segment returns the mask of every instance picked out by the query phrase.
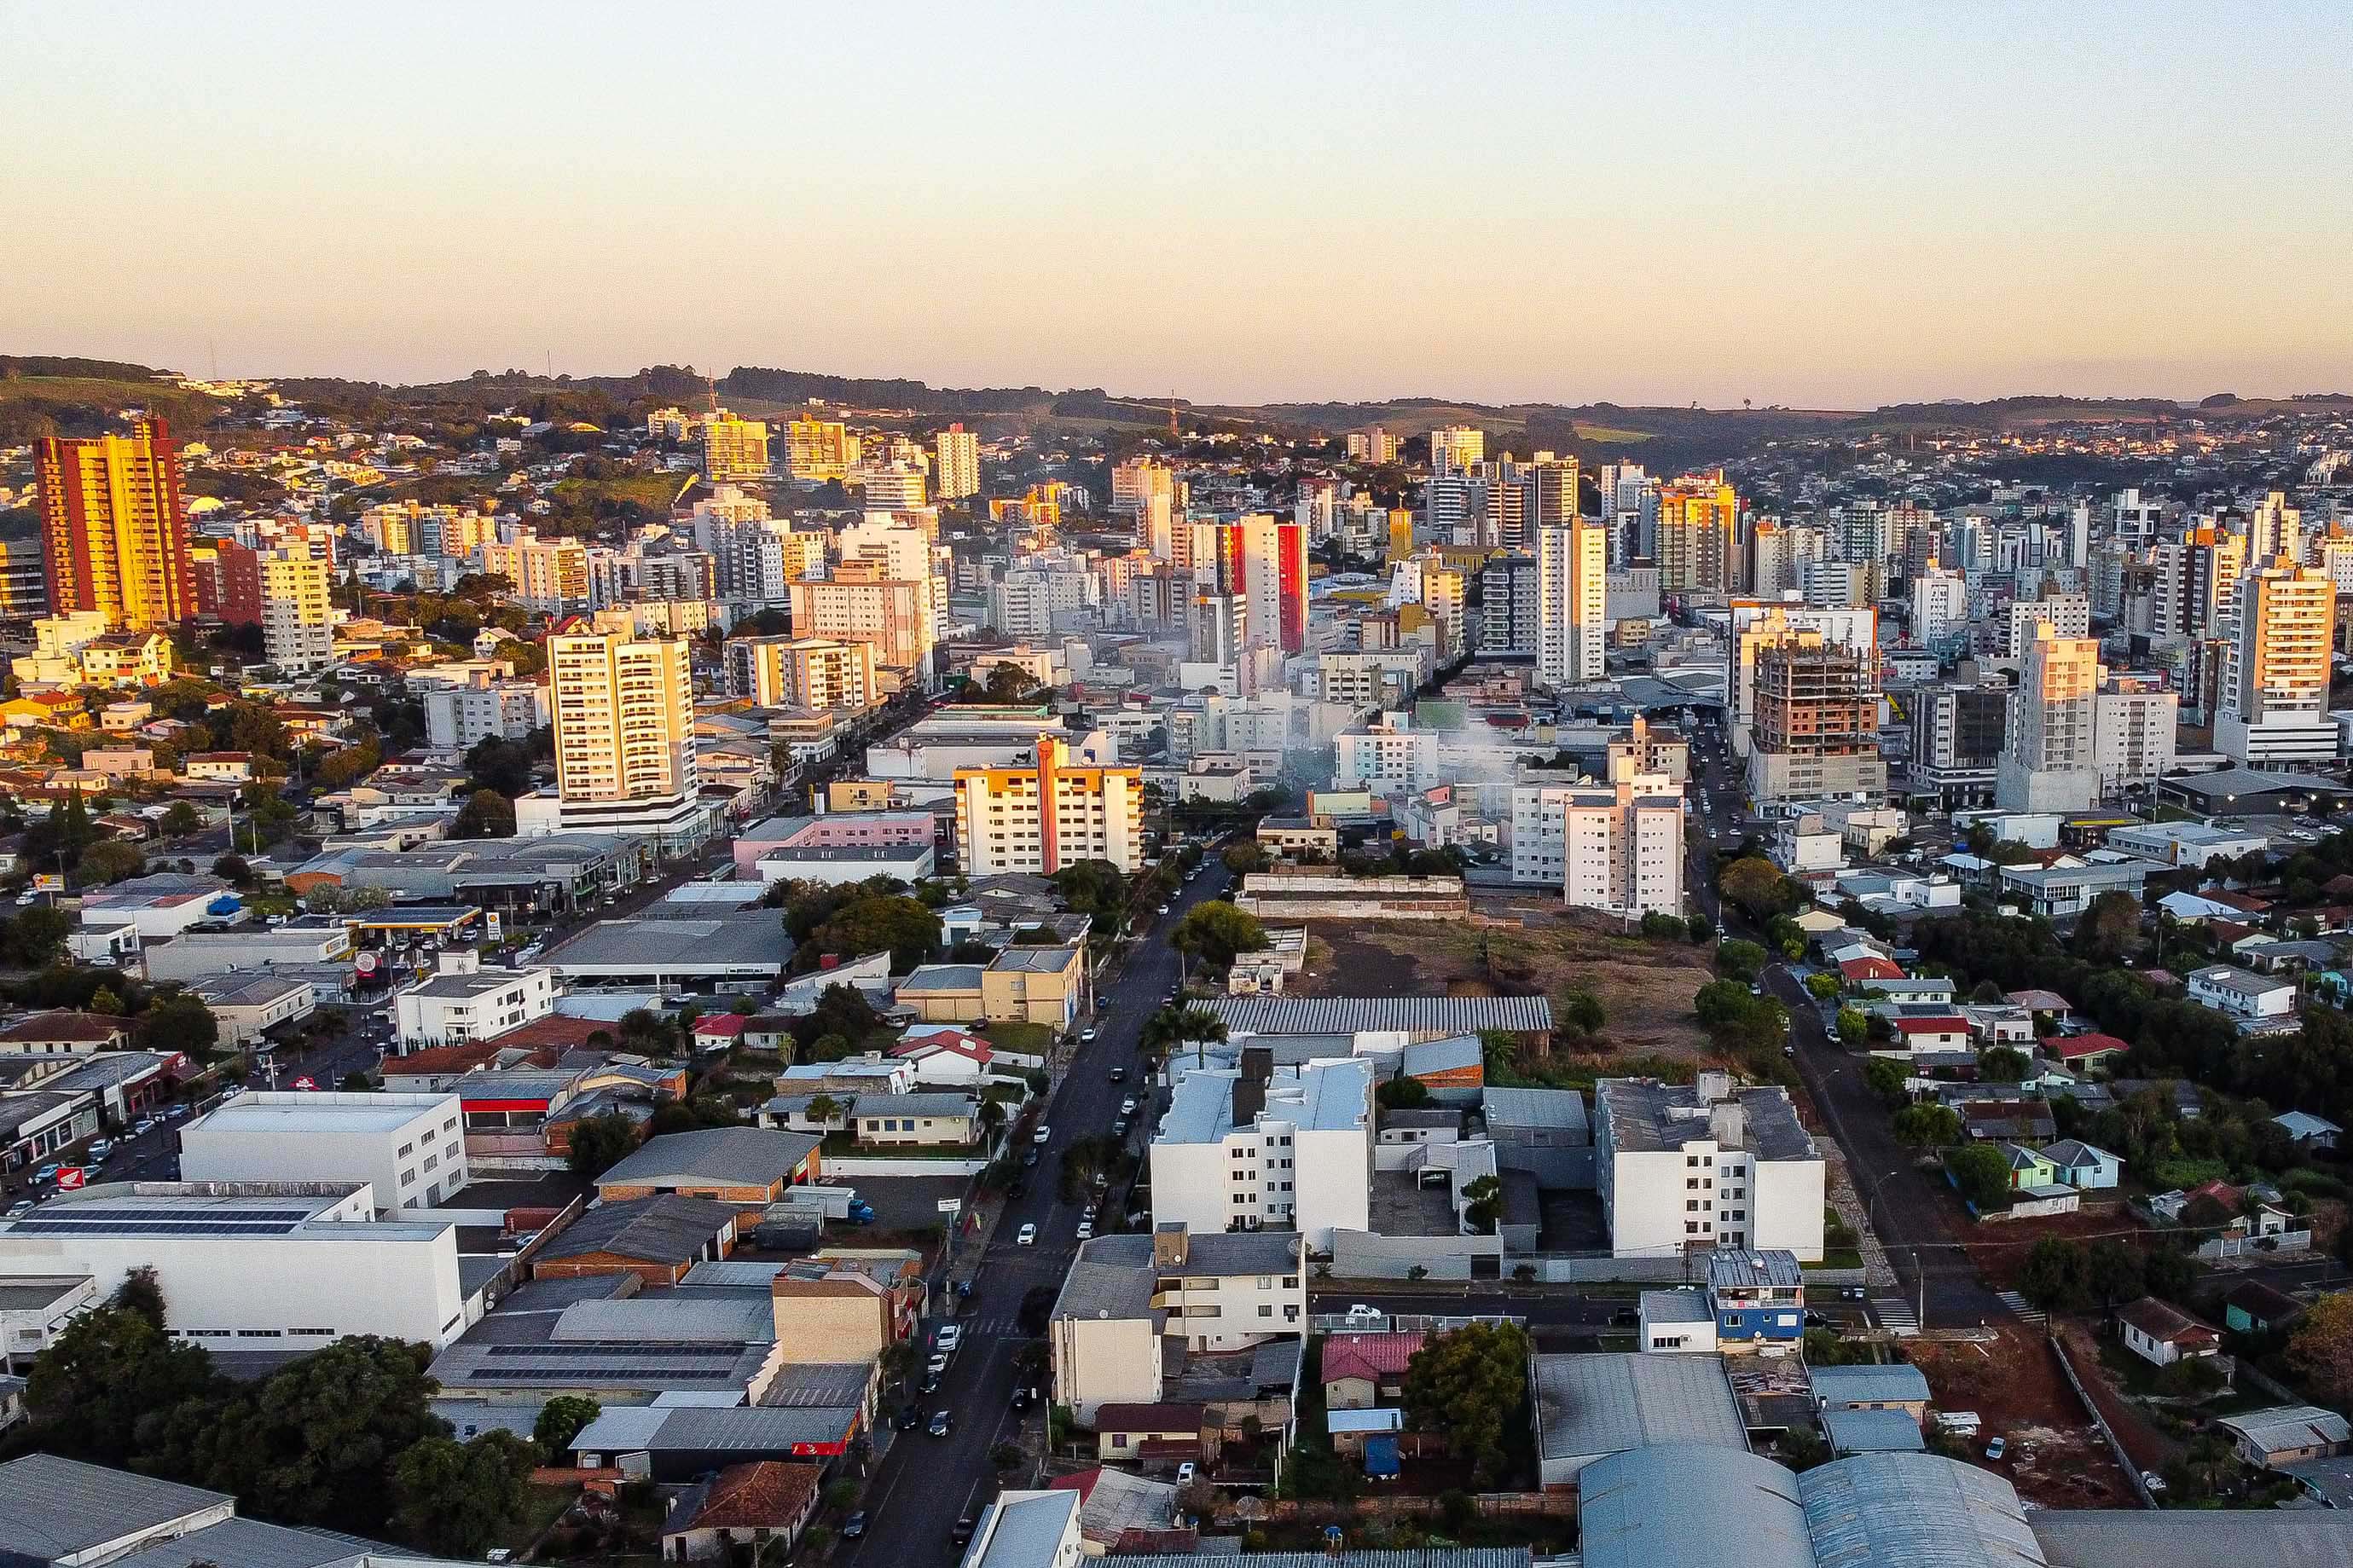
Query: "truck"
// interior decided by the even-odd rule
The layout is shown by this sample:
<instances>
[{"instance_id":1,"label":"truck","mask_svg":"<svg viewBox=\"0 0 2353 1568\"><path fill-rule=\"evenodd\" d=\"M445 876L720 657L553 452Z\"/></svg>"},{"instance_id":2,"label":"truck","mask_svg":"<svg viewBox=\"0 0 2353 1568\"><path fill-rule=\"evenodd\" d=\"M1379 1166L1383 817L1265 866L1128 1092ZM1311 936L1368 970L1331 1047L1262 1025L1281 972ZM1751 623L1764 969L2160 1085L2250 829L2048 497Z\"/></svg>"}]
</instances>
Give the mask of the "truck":
<instances>
[{"instance_id":1,"label":"truck","mask_svg":"<svg viewBox=\"0 0 2353 1568\"><path fill-rule=\"evenodd\" d=\"M818 1210L826 1219L860 1226L873 1223L875 1211L858 1195L855 1188L818 1184L796 1186L788 1190L784 1200L785 1205Z\"/></svg>"}]
</instances>

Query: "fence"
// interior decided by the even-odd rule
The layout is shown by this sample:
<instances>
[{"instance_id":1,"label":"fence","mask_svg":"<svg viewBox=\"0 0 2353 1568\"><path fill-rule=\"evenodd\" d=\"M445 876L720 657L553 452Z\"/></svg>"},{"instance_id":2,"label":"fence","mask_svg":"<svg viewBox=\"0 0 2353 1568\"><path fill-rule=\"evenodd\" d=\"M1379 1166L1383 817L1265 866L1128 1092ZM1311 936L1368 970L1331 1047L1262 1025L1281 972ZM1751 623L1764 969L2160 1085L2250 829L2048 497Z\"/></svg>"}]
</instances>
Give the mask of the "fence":
<instances>
[{"instance_id":1,"label":"fence","mask_svg":"<svg viewBox=\"0 0 2353 1568\"><path fill-rule=\"evenodd\" d=\"M2132 1460L2075 1372L2064 1345L2055 1334L2048 1340L2073 1392L2092 1419L2144 1507L2156 1506L2137 1467Z\"/></svg>"},{"instance_id":2,"label":"fence","mask_svg":"<svg viewBox=\"0 0 2353 1568\"><path fill-rule=\"evenodd\" d=\"M1442 1333L1475 1324L1506 1324L1525 1328L1528 1320L1522 1316L1507 1314L1467 1314L1397 1313L1370 1320L1341 1314L1316 1314L1308 1319L1310 1331L1324 1333L1400 1332Z\"/></svg>"},{"instance_id":3,"label":"fence","mask_svg":"<svg viewBox=\"0 0 2353 1568\"><path fill-rule=\"evenodd\" d=\"M2300 1253L2311 1250L2314 1234L2308 1230L2276 1233L2264 1237L2224 1236L2212 1237L2198 1246L2195 1256L2204 1260L2256 1257L2278 1253Z\"/></svg>"}]
</instances>

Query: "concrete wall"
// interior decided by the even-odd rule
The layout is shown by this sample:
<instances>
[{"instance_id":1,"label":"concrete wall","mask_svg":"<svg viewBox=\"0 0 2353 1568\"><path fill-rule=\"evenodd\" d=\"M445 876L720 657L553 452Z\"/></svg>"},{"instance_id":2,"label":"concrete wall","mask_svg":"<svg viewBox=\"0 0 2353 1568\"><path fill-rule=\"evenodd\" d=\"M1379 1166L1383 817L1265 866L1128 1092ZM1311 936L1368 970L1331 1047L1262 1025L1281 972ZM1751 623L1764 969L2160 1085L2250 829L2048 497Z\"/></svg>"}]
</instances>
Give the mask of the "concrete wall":
<instances>
[{"instance_id":1,"label":"concrete wall","mask_svg":"<svg viewBox=\"0 0 2353 1568\"><path fill-rule=\"evenodd\" d=\"M1332 1236L1332 1277L1351 1279L1404 1279L1414 1267L1427 1268L1429 1279L1470 1280L1473 1258L1503 1258L1504 1244L1500 1237L1382 1237L1364 1231L1335 1230Z\"/></svg>"}]
</instances>

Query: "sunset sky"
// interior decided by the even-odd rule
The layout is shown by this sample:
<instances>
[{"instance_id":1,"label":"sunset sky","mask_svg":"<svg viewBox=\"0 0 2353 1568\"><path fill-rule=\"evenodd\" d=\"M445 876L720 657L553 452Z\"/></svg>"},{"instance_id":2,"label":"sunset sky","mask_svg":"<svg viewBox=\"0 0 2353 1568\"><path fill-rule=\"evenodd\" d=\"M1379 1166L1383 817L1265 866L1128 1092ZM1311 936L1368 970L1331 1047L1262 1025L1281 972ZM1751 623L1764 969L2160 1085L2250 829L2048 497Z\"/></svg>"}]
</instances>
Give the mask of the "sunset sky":
<instances>
[{"instance_id":1,"label":"sunset sky","mask_svg":"<svg viewBox=\"0 0 2353 1568\"><path fill-rule=\"evenodd\" d=\"M433 379L514 365L595 374L664 361L1250 400L1442 395L1489 401L1779 403L1828 406L2031 392L2179 396L2353 390L2353 6L2337 4L1688 6L1379 5L391 5L0 7L0 181L13 220L0 258L0 352L101 354L200 372Z\"/></svg>"}]
</instances>

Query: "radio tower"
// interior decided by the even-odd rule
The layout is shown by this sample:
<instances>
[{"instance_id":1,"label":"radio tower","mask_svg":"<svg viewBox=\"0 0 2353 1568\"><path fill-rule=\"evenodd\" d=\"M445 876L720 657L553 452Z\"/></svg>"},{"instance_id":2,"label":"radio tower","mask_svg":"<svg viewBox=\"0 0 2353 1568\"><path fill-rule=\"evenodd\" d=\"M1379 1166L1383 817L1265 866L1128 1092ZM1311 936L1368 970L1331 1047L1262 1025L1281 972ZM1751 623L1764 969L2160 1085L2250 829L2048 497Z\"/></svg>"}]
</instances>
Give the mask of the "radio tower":
<instances>
[{"instance_id":1,"label":"radio tower","mask_svg":"<svg viewBox=\"0 0 2353 1568\"><path fill-rule=\"evenodd\" d=\"M720 413L720 406L716 393L715 377L705 375L710 414L714 417Z\"/></svg>"},{"instance_id":2,"label":"radio tower","mask_svg":"<svg viewBox=\"0 0 2353 1568\"><path fill-rule=\"evenodd\" d=\"M1168 436L1174 438L1180 437L1178 407L1176 395L1173 389L1170 395L1168 409Z\"/></svg>"}]
</instances>

